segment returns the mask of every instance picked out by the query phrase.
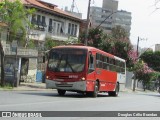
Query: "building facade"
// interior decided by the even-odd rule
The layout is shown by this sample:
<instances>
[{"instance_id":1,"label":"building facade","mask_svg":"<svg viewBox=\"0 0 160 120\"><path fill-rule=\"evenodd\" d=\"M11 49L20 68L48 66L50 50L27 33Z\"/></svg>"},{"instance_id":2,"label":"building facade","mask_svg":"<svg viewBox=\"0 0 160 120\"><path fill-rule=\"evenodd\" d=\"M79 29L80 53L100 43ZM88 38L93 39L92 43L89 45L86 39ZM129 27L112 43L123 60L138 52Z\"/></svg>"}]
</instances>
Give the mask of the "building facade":
<instances>
[{"instance_id":1,"label":"building facade","mask_svg":"<svg viewBox=\"0 0 160 120\"><path fill-rule=\"evenodd\" d=\"M160 51L160 44L156 44L155 47L155 51Z\"/></svg>"},{"instance_id":2,"label":"building facade","mask_svg":"<svg viewBox=\"0 0 160 120\"><path fill-rule=\"evenodd\" d=\"M113 27L113 16L110 16L111 13L112 15L112 11L104 9L100 7L94 7L92 6L90 10L90 14L92 26L95 27L99 26L101 23L101 26L100 27L109 32Z\"/></svg>"},{"instance_id":3,"label":"building facade","mask_svg":"<svg viewBox=\"0 0 160 120\"><path fill-rule=\"evenodd\" d=\"M90 14L93 28L94 27L96 27L100 25L100 27L104 29L105 31L110 32L111 32L112 28L117 26L121 26L123 28L130 34L131 26L131 13L123 10L118 10L118 1L112 0L103 0L103 4L102 7L96 7L92 6L90 12L91 10Z\"/></svg>"},{"instance_id":4,"label":"building facade","mask_svg":"<svg viewBox=\"0 0 160 120\"><path fill-rule=\"evenodd\" d=\"M24 0L23 3L26 7L36 9L36 13L34 15L30 16L29 15L29 19L34 26L34 29L28 29L29 33L29 38L34 40L40 43L44 43L46 38L49 37L57 41L66 41L71 37L78 40L80 24L81 23L81 19L60 9L56 5L39 0Z\"/></svg>"},{"instance_id":5,"label":"building facade","mask_svg":"<svg viewBox=\"0 0 160 120\"><path fill-rule=\"evenodd\" d=\"M117 12L115 17L114 26L115 28L115 26L119 26L123 27L126 31L126 32L130 34L131 26L131 12L123 11L125 10L121 10Z\"/></svg>"},{"instance_id":6,"label":"building facade","mask_svg":"<svg viewBox=\"0 0 160 120\"><path fill-rule=\"evenodd\" d=\"M64 42L70 39L78 40L80 24L81 23L81 19L60 9L56 5L39 0L21 0L21 1L26 8L34 8L36 11L33 15L27 16L29 21L31 22L33 26L32 28L23 24L26 26L27 32L27 40L33 40L37 48L43 48L46 40L46 38L50 38L55 41L62 41ZM40 60L43 64L44 62L43 58L39 58L39 51L36 49L25 49L21 47L23 46L17 45L17 40L12 41L12 43L8 44L7 41L7 27L6 25L5 29L1 27L3 30L0 31L0 39L4 50L5 56L4 66L6 70L10 70L9 71L5 71L5 78L10 81L15 82L16 81L11 81L16 79L23 80L23 76L28 77L24 79L31 80L29 81L31 82L35 82L36 80L36 76L38 69L39 62ZM10 2L15 1L13 0Z\"/></svg>"}]
</instances>

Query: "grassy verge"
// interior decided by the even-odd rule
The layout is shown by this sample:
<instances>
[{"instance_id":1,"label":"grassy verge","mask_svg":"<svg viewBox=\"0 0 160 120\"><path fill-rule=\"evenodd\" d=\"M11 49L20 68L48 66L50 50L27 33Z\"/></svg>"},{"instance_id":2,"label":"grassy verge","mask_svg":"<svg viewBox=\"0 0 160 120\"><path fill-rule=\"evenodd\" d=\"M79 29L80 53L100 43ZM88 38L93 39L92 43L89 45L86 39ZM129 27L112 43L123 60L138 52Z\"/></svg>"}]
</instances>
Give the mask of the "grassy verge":
<instances>
[{"instance_id":1,"label":"grassy verge","mask_svg":"<svg viewBox=\"0 0 160 120\"><path fill-rule=\"evenodd\" d=\"M12 90L13 88L11 84L5 84L4 86L0 86L0 89L3 90Z\"/></svg>"}]
</instances>

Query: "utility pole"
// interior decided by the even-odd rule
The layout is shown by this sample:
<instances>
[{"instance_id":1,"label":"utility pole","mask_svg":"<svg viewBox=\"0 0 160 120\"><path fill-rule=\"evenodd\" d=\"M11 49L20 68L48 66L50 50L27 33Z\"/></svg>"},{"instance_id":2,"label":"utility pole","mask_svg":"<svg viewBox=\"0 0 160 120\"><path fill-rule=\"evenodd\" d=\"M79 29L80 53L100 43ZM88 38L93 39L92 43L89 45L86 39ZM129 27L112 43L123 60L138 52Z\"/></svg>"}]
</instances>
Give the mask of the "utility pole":
<instances>
[{"instance_id":1,"label":"utility pole","mask_svg":"<svg viewBox=\"0 0 160 120\"><path fill-rule=\"evenodd\" d=\"M134 70L134 76L133 87L133 91L135 91L136 83L136 72ZM139 37L138 35L137 46L137 61L138 59L138 54L139 42Z\"/></svg>"},{"instance_id":2,"label":"utility pole","mask_svg":"<svg viewBox=\"0 0 160 120\"><path fill-rule=\"evenodd\" d=\"M1 40L0 43L0 50L1 48L0 53L1 54L0 57L1 61L0 59L1 63L0 62L1 65L1 86L4 86L4 54L3 47L1 43Z\"/></svg>"},{"instance_id":3,"label":"utility pole","mask_svg":"<svg viewBox=\"0 0 160 120\"><path fill-rule=\"evenodd\" d=\"M89 0L88 7L87 18L87 22L85 36L85 43L84 43L87 47L88 40L87 40L89 28L90 16L90 6L91 0Z\"/></svg>"},{"instance_id":4,"label":"utility pole","mask_svg":"<svg viewBox=\"0 0 160 120\"><path fill-rule=\"evenodd\" d=\"M74 0L73 1L71 7L71 12L75 11L74 10L74 6L75 8L74 3L75 3Z\"/></svg>"},{"instance_id":5,"label":"utility pole","mask_svg":"<svg viewBox=\"0 0 160 120\"><path fill-rule=\"evenodd\" d=\"M139 51L138 53L139 49L139 41L142 40L147 40L143 38L144 39L140 39L139 35L138 37L137 44L137 62L139 58ZM136 72L134 70L134 76L133 87L133 91L135 91L136 85Z\"/></svg>"},{"instance_id":6,"label":"utility pole","mask_svg":"<svg viewBox=\"0 0 160 120\"><path fill-rule=\"evenodd\" d=\"M139 37L138 35L137 46L137 60L139 55L138 49L139 51Z\"/></svg>"}]
</instances>

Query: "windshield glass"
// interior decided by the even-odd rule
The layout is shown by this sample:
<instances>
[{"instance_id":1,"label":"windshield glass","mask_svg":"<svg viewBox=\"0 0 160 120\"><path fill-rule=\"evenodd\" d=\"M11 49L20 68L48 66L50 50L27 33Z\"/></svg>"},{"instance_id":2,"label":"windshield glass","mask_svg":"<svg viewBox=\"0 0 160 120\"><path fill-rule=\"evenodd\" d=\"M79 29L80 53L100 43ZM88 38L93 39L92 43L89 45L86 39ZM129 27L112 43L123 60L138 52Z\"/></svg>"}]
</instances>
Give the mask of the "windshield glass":
<instances>
[{"instance_id":1,"label":"windshield glass","mask_svg":"<svg viewBox=\"0 0 160 120\"><path fill-rule=\"evenodd\" d=\"M48 69L53 71L56 72L79 72L83 71L85 65L86 55L86 50L78 49L72 49L65 48L61 49L55 49L51 50L49 56Z\"/></svg>"}]
</instances>

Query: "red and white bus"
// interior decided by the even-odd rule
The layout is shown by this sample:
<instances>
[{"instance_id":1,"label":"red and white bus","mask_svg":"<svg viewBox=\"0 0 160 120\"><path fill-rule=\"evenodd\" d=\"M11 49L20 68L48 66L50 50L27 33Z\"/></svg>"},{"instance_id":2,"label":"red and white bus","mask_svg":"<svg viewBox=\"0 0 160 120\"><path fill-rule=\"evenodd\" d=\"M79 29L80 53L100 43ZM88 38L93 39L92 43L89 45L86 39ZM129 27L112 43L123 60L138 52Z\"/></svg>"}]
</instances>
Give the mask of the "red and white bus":
<instances>
[{"instance_id":1,"label":"red and white bus","mask_svg":"<svg viewBox=\"0 0 160 120\"><path fill-rule=\"evenodd\" d=\"M59 95L64 95L67 91L82 92L94 97L97 97L98 93L101 92L107 92L111 96L117 96L119 92L120 87L120 83L124 82L126 78L126 64L125 60L105 52L96 48L87 46L71 45L69 46L60 46L52 48L49 52L47 68L46 73L46 88L58 89L57 90Z\"/></svg>"}]
</instances>

